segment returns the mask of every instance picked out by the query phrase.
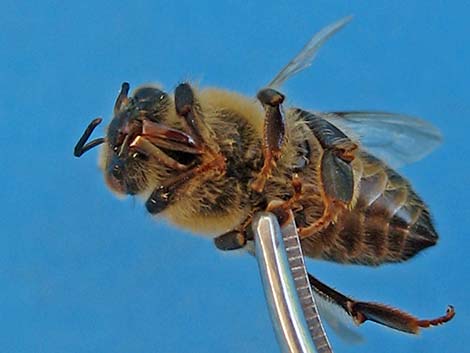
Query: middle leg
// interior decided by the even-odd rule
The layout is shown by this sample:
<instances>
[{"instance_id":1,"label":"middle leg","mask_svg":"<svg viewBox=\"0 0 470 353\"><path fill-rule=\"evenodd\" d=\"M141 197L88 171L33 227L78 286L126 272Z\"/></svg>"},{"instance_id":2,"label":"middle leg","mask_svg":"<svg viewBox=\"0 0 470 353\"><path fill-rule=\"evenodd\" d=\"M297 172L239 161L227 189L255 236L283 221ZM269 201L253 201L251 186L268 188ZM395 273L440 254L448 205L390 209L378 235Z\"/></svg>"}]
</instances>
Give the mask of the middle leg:
<instances>
[{"instance_id":1,"label":"middle leg","mask_svg":"<svg viewBox=\"0 0 470 353\"><path fill-rule=\"evenodd\" d=\"M256 178L251 185L252 189L259 193L263 191L267 179L271 176L272 170L276 166L276 161L280 158L281 152L281 148L284 142L285 136L285 119L281 109L281 105L284 100L284 96L276 90L269 88L261 90L257 95L258 99L264 107L266 115L264 123L263 139L262 143L264 162L263 167Z\"/></svg>"}]
</instances>

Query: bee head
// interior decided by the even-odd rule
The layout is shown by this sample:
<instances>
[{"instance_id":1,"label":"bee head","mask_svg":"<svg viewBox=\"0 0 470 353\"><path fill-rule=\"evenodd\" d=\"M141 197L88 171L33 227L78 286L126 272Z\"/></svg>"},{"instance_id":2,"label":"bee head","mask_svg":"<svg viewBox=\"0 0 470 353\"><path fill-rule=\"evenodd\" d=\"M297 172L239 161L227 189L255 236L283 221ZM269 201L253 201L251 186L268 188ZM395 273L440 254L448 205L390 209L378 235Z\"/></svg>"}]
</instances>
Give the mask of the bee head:
<instances>
[{"instance_id":1,"label":"bee head","mask_svg":"<svg viewBox=\"0 0 470 353\"><path fill-rule=\"evenodd\" d=\"M147 188L149 175L148 170L149 157L133 144L137 138L143 134L144 126L144 121L160 122L168 110L170 103L168 95L157 87L148 85L137 88L130 97L127 96L129 91L129 84L124 81L114 107L114 116L109 125L107 132L106 145L102 153L102 166L107 184L111 189L119 194L128 194L133 195L139 193Z\"/></svg>"},{"instance_id":2,"label":"bee head","mask_svg":"<svg viewBox=\"0 0 470 353\"><path fill-rule=\"evenodd\" d=\"M101 153L100 166L103 171L106 182L112 191L120 195L133 195L142 193L153 187L162 180L185 169L196 160L200 151L191 137L175 127L168 126L168 121L169 112L174 110L174 103L168 95L157 87L147 85L136 89L128 98L129 84L124 82L115 103L113 117L107 129L106 137L97 139L87 142L96 126L102 122L101 118L94 119L89 125L75 147L74 155L78 157L90 149L104 143Z\"/></svg>"}]
</instances>

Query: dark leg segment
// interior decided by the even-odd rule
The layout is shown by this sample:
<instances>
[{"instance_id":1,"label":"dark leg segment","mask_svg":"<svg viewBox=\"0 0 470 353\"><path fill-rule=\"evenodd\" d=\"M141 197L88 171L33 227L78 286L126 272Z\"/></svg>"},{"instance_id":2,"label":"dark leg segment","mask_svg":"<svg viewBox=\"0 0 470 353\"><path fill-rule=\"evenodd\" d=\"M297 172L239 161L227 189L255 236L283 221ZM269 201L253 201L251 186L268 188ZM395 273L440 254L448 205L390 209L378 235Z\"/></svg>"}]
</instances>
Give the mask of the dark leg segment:
<instances>
[{"instance_id":1,"label":"dark leg segment","mask_svg":"<svg viewBox=\"0 0 470 353\"><path fill-rule=\"evenodd\" d=\"M305 120L324 150L333 150L337 156L346 162L351 162L354 158L354 152L358 146L345 135L342 131L325 119L318 115L298 109L297 113Z\"/></svg>"},{"instance_id":2,"label":"dark leg segment","mask_svg":"<svg viewBox=\"0 0 470 353\"><path fill-rule=\"evenodd\" d=\"M354 178L353 169L350 163L354 160L356 151L358 146L345 135L342 131L325 119L312 113L301 110L296 111L307 124L322 147L323 153L321 160L321 173L322 195L324 206L324 210L322 215L316 222L309 226L299 229L299 233L302 239L313 235L325 228L336 219L337 215L343 210L347 208L353 199L354 189Z\"/></svg>"},{"instance_id":3,"label":"dark leg segment","mask_svg":"<svg viewBox=\"0 0 470 353\"><path fill-rule=\"evenodd\" d=\"M233 230L214 238L214 243L216 247L220 250L226 251L235 250L243 248L246 244L248 240L254 240L254 236L251 225L252 219L252 215L249 215L237 228Z\"/></svg>"},{"instance_id":4,"label":"dark leg segment","mask_svg":"<svg viewBox=\"0 0 470 353\"><path fill-rule=\"evenodd\" d=\"M201 119L198 119L194 111L195 109L194 103L195 103L194 95L191 87L188 83L184 83L177 86L175 90L175 105L177 114L184 118L184 120L189 130L189 134L194 138L197 143L203 144L204 140L200 130L202 123Z\"/></svg>"},{"instance_id":5,"label":"dark leg segment","mask_svg":"<svg viewBox=\"0 0 470 353\"><path fill-rule=\"evenodd\" d=\"M244 233L240 231L235 230L223 234L215 238L214 239L214 243L217 248L224 251L235 250L243 248L246 245L247 239Z\"/></svg>"},{"instance_id":6,"label":"dark leg segment","mask_svg":"<svg viewBox=\"0 0 470 353\"><path fill-rule=\"evenodd\" d=\"M321 178L325 194L329 199L340 201L346 204L350 203L353 197L354 185L354 181L353 172L351 166L341 158L338 158L333 150L325 150L321 162Z\"/></svg>"},{"instance_id":7,"label":"dark leg segment","mask_svg":"<svg viewBox=\"0 0 470 353\"><path fill-rule=\"evenodd\" d=\"M258 192L262 192L266 181L270 177L271 172L280 156L281 149L285 136L285 119L281 109L281 105L284 100L284 96L275 90L268 88L260 91L257 95L258 100L261 102L265 110L266 114L263 137L263 149L264 163L262 169L255 180L251 185L252 189Z\"/></svg>"},{"instance_id":8,"label":"dark leg segment","mask_svg":"<svg viewBox=\"0 0 470 353\"><path fill-rule=\"evenodd\" d=\"M197 145L202 146L204 150L213 156L218 153L218 147L214 140L211 130L205 123L201 112L194 95L192 87L187 83L181 83L175 90L175 106L177 114L182 117L188 130L189 135L193 138Z\"/></svg>"},{"instance_id":9,"label":"dark leg segment","mask_svg":"<svg viewBox=\"0 0 470 353\"><path fill-rule=\"evenodd\" d=\"M173 193L176 186L171 185L170 187L161 186L155 189L147 200L145 204L146 208L149 213L154 215L159 213L163 211L164 209L168 207L172 200Z\"/></svg>"},{"instance_id":10,"label":"dark leg segment","mask_svg":"<svg viewBox=\"0 0 470 353\"><path fill-rule=\"evenodd\" d=\"M215 140L211 130L204 121L202 113L195 97L191 86L187 83L181 83L175 90L175 106L177 114L182 117L185 124L188 130L188 134L193 138L195 143L200 149L205 161L212 163L216 159L218 162L215 168L221 171L225 171L225 160L224 156L220 154L218 145Z\"/></svg>"}]
</instances>

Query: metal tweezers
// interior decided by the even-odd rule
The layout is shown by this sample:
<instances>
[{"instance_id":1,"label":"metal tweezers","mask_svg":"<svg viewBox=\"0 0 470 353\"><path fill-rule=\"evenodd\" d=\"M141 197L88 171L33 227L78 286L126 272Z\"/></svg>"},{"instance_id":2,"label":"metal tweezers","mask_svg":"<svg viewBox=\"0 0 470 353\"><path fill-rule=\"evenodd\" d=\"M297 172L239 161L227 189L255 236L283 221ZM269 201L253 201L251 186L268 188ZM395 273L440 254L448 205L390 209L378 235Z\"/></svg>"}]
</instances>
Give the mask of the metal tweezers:
<instances>
[{"instance_id":1,"label":"metal tweezers","mask_svg":"<svg viewBox=\"0 0 470 353\"><path fill-rule=\"evenodd\" d=\"M296 225L292 212L288 222L281 228L276 217L270 213L263 212L257 214L253 222L253 228L255 239L256 256L271 317L282 353L333 353L332 349L321 322L308 278Z\"/></svg>"}]
</instances>

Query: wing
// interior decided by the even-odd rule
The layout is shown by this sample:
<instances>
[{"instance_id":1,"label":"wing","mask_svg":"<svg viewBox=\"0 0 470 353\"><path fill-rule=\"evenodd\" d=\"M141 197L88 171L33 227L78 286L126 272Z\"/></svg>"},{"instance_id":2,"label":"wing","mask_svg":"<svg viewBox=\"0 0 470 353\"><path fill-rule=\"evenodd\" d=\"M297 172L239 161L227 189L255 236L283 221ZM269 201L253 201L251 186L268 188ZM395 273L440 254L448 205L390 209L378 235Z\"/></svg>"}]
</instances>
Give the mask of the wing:
<instances>
[{"instance_id":1,"label":"wing","mask_svg":"<svg viewBox=\"0 0 470 353\"><path fill-rule=\"evenodd\" d=\"M342 28L352 19L352 16L348 16L337 21L327 26L313 36L310 40L304 47L275 77L268 85L268 87L275 88L279 87L287 80L294 75L310 66L319 49L328 39Z\"/></svg>"},{"instance_id":2,"label":"wing","mask_svg":"<svg viewBox=\"0 0 470 353\"><path fill-rule=\"evenodd\" d=\"M378 112L336 112L334 113L314 113L324 118L340 129L347 135L353 139L357 139L363 149L386 162L391 168L396 168L416 161L424 157L437 147L442 141L442 136L439 130L428 122L418 118L397 114Z\"/></svg>"},{"instance_id":3,"label":"wing","mask_svg":"<svg viewBox=\"0 0 470 353\"><path fill-rule=\"evenodd\" d=\"M394 168L417 161L427 155L441 143L442 137L439 131L429 123L423 120L405 115L376 112L340 112L336 113L313 113L324 117L352 138L356 138L364 149L381 159ZM333 35L351 21L351 15L329 25L313 36L300 52L278 73L268 86L275 89L280 87L283 83L294 75L310 66L320 47Z\"/></svg>"}]
</instances>

